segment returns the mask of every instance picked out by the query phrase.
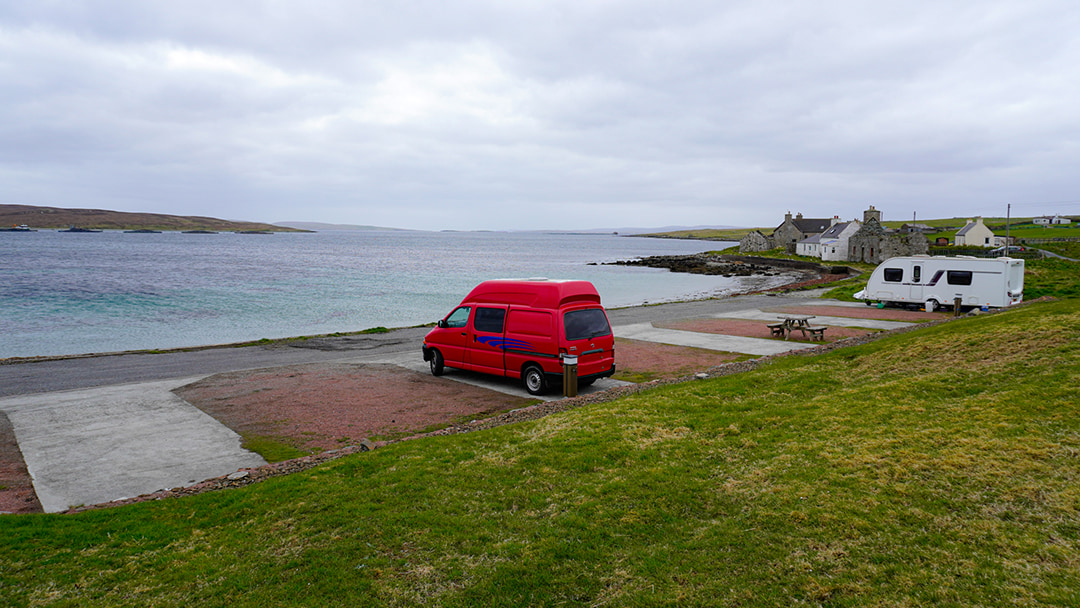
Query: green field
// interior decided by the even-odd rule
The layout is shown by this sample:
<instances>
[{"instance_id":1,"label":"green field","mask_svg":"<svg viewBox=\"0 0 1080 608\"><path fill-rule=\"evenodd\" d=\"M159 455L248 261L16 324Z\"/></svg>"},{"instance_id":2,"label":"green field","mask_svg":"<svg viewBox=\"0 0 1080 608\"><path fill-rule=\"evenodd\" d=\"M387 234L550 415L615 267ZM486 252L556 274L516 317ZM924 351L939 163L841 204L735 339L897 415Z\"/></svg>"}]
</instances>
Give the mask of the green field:
<instances>
[{"instance_id":1,"label":"green field","mask_svg":"<svg viewBox=\"0 0 1080 608\"><path fill-rule=\"evenodd\" d=\"M1080 606L1080 419L1076 397L1080 376L1080 299L1066 299L965 318L822 355L781 357L749 373L659 388L529 422L468 434L404 442L240 489L79 514L0 516L0 606L556 606L1034 606Z\"/></svg>"}]
</instances>

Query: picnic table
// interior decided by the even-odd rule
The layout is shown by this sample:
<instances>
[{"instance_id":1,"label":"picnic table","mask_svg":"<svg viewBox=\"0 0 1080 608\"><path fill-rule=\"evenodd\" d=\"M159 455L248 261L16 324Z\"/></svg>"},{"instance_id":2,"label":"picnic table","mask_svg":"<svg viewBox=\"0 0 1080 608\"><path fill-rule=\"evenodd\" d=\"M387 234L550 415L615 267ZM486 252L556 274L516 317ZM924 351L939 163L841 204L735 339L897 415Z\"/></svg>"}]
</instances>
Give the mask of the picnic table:
<instances>
[{"instance_id":1,"label":"picnic table","mask_svg":"<svg viewBox=\"0 0 1080 608\"><path fill-rule=\"evenodd\" d=\"M788 315L779 315L779 322L768 325L773 336L782 336L786 339L789 339L791 333L795 331L801 331L805 339L808 333L811 340L824 340L824 332L827 327L821 326L813 326L808 322L816 315L800 315L790 314Z\"/></svg>"}]
</instances>

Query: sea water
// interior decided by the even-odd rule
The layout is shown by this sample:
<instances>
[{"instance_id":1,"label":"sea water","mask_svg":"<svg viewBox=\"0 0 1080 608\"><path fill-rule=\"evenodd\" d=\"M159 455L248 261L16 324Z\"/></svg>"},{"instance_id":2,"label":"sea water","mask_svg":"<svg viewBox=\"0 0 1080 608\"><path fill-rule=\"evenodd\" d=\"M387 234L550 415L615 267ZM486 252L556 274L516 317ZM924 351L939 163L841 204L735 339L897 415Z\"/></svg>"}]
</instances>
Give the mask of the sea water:
<instances>
[{"instance_id":1,"label":"sea water","mask_svg":"<svg viewBox=\"0 0 1080 608\"><path fill-rule=\"evenodd\" d=\"M553 279L581 279L594 282L607 308L709 297L742 290L744 279L674 273L657 269L606 265L602 263L654 255L685 254L726 247L731 244L594 234L374 231L331 231L312 233L241 234L125 233L67 233L40 231L31 233L0 233L0 358L158 349L361 330L374 327L401 327L433 322L449 312L473 286L486 279L545 277Z\"/></svg>"}]
</instances>

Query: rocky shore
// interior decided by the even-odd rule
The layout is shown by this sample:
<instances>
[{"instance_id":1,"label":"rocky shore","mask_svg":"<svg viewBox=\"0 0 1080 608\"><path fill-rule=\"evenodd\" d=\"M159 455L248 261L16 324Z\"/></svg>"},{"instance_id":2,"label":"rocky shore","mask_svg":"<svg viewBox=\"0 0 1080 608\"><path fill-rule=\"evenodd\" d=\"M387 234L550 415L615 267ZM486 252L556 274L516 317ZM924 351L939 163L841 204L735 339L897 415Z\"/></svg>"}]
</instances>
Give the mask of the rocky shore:
<instances>
[{"instance_id":1,"label":"rocky shore","mask_svg":"<svg viewBox=\"0 0 1080 608\"><path fill-rule=\"evenodd\" d=\"M673 272L679 272L708 275L721 275L726 277L767 276L775 276L779 272L773 267L765 264L747 263L740 261L729 261L721 257L707 254L697 254L693 255L674 255L652 256L639 259L610 262L604 265L637 266L656 268L666 268Z\"/></svg>"},{"instance_id":2,"label":"rocky shore","mask_svg":"<svg viewBox=\"0 0 1080 608\"><path fill-rule=\"evenodd\" d=\"M849 270L845 267L830 266L804 261L747 256L725 255L702 253L701 254L652 256L636 259L604 263L604 265L638 266L656 268L666 268L673 272L679 272L708 275L719 275L727 277L776 276L786 272L798 271L806 274L808 280L811 276L822 275L839 275L848 274Z\"/></svg>"}]
</instances>

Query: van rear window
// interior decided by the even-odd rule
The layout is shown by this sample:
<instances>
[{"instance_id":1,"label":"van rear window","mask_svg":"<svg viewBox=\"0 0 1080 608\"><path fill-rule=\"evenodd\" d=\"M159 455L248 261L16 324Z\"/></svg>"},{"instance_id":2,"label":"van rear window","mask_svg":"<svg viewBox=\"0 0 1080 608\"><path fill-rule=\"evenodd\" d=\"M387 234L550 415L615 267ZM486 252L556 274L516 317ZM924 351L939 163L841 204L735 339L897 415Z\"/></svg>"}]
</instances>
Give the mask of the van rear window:
<instances>
[{"instance_id":1,"label":"van rear window","mask_svg":"<svg viewBox=\"0 0 1080 608\"><path fill-rule=\"evenodd\" d=\"M611 329L605 314L602 309L586 309L564 313L564 324L566 339L570 341L592 338L611 334Z\"/></svg>"}]
</instances>

